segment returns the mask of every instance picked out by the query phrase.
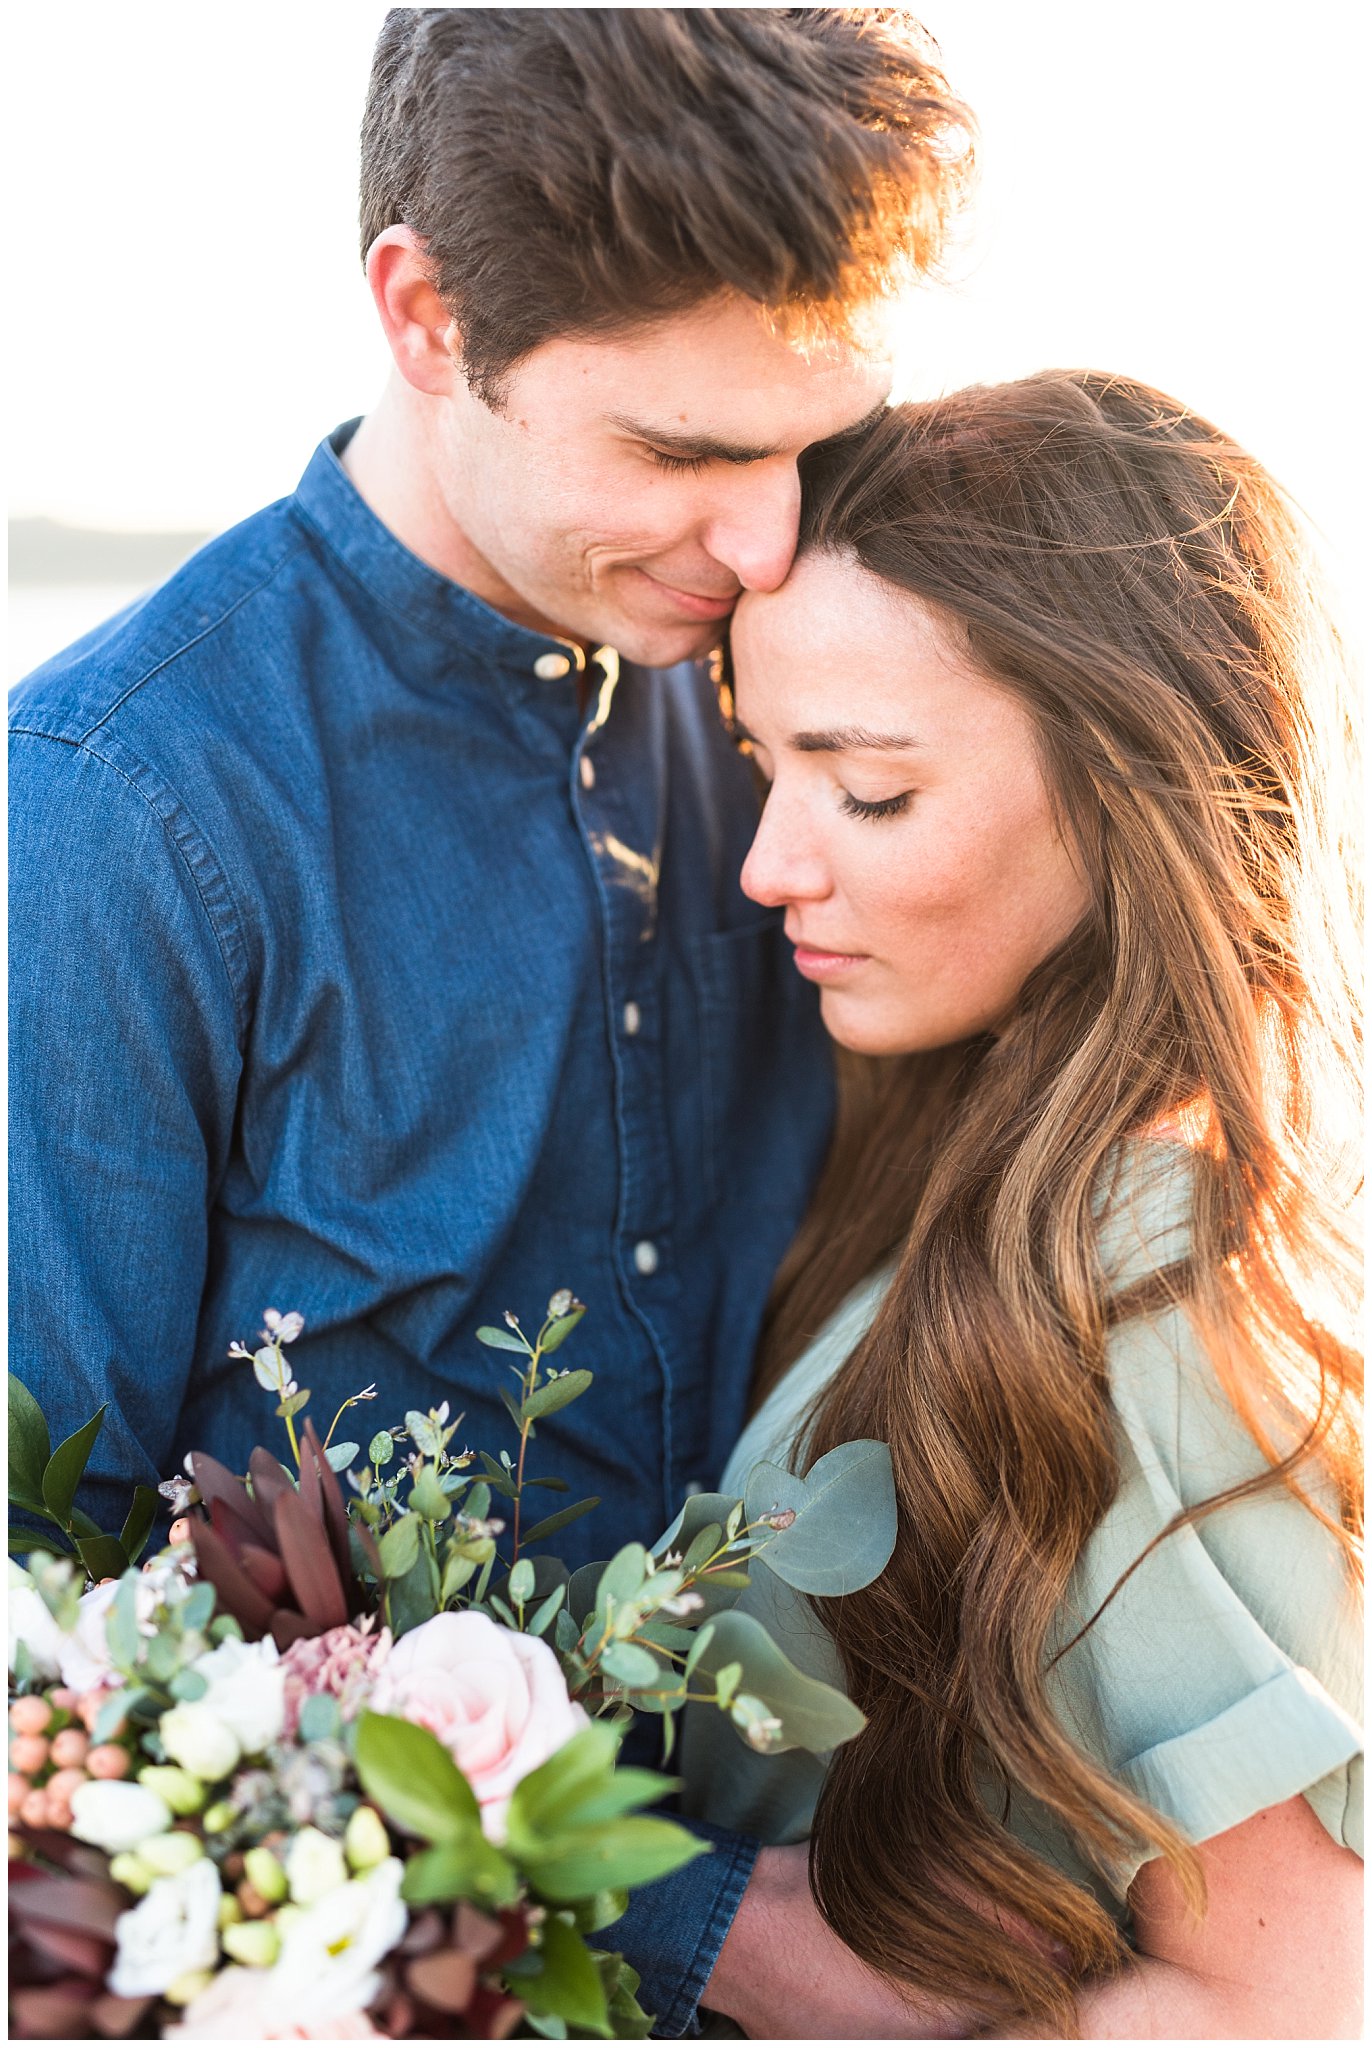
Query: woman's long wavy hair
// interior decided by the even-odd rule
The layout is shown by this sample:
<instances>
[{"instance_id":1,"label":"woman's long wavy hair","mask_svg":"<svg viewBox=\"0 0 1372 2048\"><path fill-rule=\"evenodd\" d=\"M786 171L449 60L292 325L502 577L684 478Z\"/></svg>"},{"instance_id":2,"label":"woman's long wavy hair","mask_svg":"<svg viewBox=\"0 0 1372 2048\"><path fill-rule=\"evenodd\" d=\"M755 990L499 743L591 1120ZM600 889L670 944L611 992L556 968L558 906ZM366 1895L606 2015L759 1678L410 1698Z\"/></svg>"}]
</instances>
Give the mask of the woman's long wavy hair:
<instances>
[{"instance_id":1,"label":"woman's long wavy hair","mask_svg":"<svg viewBox=\"0 0 1372 2048\"><path fill-rule=\"evenodd\" d=\"M1058 811L1090 881L1092 909L1067 944L1034 973L1003 1033L936 1053L843 1061L839 1127L813 1207L778 1279L759 1367L760 1398L855 1284L892 1259L895 1274L872 1328L810 1413L805 1461L857 1436L890 1443L900 1508L896 1553L876 1585L820 1607L868 1727L834 1756L814 1823L811 1871L821 1911L859 1957L911 1986L972 2002L995 2024L1074 2033L1073 1978L1117 1966L1126 1951L1096 1899L1013 1837L985 1788L1017 1786L1043 1804L1093 1865L1107 1872L1133 1844L1168 1860L1199 1904L1200 1865L1180 1833L1078 1749L1054 1718L1045 1684L1056 1616L1081 1550L1113 1500L1119 1470L1105 1355L1109 1328L1163 1296L1186 1304L1219 1378L1267 1460L1242 1493L1285 1484L1326 1522L1358 1568L1360 1366L1334 1305L1352 1298L1357 1270L1347 1226L1358 1115L1350 721L1340 653L1296 520L1263 468L1224 435L1161 394L1120 376L1056 372L893 410L858 442L821 449L807 466L801 548L845 555L931 610L980 671L1014 694L1031 716ZM1122 1141L1151 1132L1190 1146L1196 1166L1191 1256L1140 1294L1111 1302L1097 1247L1096 1203ZM1013 1915L1043 1935L1038 1949L1007 1930Z\"/></svg>"}]
</instances>

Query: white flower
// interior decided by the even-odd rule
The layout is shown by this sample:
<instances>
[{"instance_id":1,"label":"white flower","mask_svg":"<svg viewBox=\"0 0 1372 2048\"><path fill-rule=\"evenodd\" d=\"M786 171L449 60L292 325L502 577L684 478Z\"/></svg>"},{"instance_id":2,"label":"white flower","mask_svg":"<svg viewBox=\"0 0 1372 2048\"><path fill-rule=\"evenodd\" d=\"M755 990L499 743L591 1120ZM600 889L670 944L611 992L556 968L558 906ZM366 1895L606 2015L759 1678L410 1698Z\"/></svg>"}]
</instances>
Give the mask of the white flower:
<instances>
[{"instance_id":1,"label":"white flower","mask_svg":"<svg viewBox=\"0 0 1372 2048\"><path fill-rule=\"evenodd\" d=\"M108 1981L110 1990L120 1997L139 1997L159 1994L186 1972L213 1968L218 1958L217 1919L221 1893L217 1868L202 1856L180 1875L157 1879L137 1906L120 1915L115 1924L117 1952Z\"/></svg>"},{"instance_id":2,"label":"white flower","mask_svg":"<svg viewBox=\"0 0 1372 2048\"><path fill-rule=\"evenodd\" d=\"M108 1614L119 1592L120 1581L112 1581L93 1588L81 1597L74 1631L62 1637L59 1660L62 1682L76 1692L85 1692L100 1684L115 1684L120 1679L107 1643ZM194 1575L194 1566L170 1553L153 1560L148 1568L136 1575L135 1613L140 1633L147 1637L156 1633L158 1607L176 1604L185 1598Z\"/></svg>"},{"instance_id":3,"label":"white flower","mask_svg":"<svg viewBox=\"0 0 1372 2048\"><path fill-rule=\"evenodd\" d=\"M276 1644L269 1637L252 1644L228 1637L222 1644L194 1660L192 1668L206 1679L208 1689L197 1704L209 1710L233 1734L244 1756L257 1756L281 1736L285 1714L285 1678Z\"/></svg>"},{"instance_id":4,"label":"white flower","mask_svg":"<svg viewBox=\"0 0 1372 2048\"><path fill-rule=\"evenodd\" d=\"M277 1962L268 1969L225 1969L186 2009L181 2023L166 2029L166 2038L213 2039L361 2038L366 2032L357 2019L381 1989L376 1967L403 1937L409 1919L399 1895L403 1865L393 1856L365 1875L336 1888L291 1921Z\"/></svg>"},{"instance_id":5,"label":"white flower","mask_svg":"<svg viewBox=\"0 0 1372 2048\"><path fill-rule=\"evenodd\" d=\"M158 1731L167 1754L177 1763L207 1784L230 1776L240 1760L241 1747L231 1727L202 1700L178 1704L162 1717Z\"/></svg>"},{"instance_id":6,"label":"white flower","mask_svg":"<svg viewBox=\"0 0 1372 2048\"><path fill-rule=\"evenodd\" d=\"M348 1873L342 1845L313 1826L306 1826L295 1835L286 1854L284 1866L292 1900L301 1906L312 1906L326 1894L347 1881Z\"/></svg>"},{"instance_id":7,"label":"white flower","mask_svg":"<svg viewBox=\"0 0 1372 2048\"><path fill-rule=\"evenodd\" d=\"M135 1848L143 1841L169 1829L173 1818L163 1799L148 1788L127 1780L91 1780L75 1789L71 1797L72 1835L113 1855Z\"/></svg>"},{"instance_id":8,"label":"white flower","mask_svg":"<svg viewBox=\"0 0 1372 2048\"><path fill-rule=\"evenodd\" d=\"M8 1669L15 1670L17 1651L21 1643L27 1650L35 1677L44 1682L54 1682L60 1674L59 1660L63 1637L56 1621L38 1591L30 1574L11 1559L9 1566L7 1620L8 1624Z\"/></svg>"},{"instance_id":9,"label":"white flower","mask_svg":"<svg viewBox=\"0 0 1372 2048\"><path fill-rule=\"evenodd\" d=\"M283 1316L276 1309L268 1307L264 1312L264 1334L270 1336L279 1344L283 1345L295 1342L304 1328L304 1316L298 1312L290 1312Z\"/></svg>"}]
</instances>

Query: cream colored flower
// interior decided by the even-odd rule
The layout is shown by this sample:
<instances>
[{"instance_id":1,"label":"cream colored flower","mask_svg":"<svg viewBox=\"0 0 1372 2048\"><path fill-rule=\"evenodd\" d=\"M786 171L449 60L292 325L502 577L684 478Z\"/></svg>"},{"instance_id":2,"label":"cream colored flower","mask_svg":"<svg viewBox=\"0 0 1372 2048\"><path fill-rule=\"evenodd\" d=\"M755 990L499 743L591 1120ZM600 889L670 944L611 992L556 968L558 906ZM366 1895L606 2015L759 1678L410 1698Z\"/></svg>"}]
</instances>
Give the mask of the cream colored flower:
<instances>
[{"instance_id":1,"label":"cream colored flower","mask_svg":"<svg viewBox=\"0 0 1372 2048\"><path fill-rule=\"evenodd\" d=\"M469 1612L439 1614L401 1638L380 1671L369 1704L377 1712L403 1717L428 1728L447 1746L480 1801L484 1831L492 1841L503 1842L509 1801L517 1784L589 1723L585 1711L570 1699L556 1654L540 1639L502 1627L483 1615Z\"/></svg>"},{"instance_id":2,"label":"cream colored flower","mask_svg":"<svg viewBox=\"0 0 1372 2048\"><path fill-rule=\"evenodd\" d=\"M218 1959L217 1916L222 1893L215 1866L202 1856L183 1872L156 1880L137 1906L120 1915L115 1924L117 1952L108 1980L110 1989L119 1997L158 1995L185 1973L211 1968Z\"/></svg>"}]
</instances>

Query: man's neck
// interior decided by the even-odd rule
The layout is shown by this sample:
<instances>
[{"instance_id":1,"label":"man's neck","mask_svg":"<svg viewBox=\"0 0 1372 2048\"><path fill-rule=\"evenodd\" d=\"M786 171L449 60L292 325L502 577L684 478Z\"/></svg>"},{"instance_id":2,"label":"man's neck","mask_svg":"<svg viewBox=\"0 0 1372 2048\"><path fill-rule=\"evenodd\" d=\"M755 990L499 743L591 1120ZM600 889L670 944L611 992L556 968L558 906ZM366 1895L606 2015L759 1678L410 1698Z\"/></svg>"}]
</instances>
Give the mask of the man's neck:
<instances>
[{"instance_id":1,"label":"man's neck","mask_svg":"<svg viewBox=\"0 0 1372 2048\"><path fill-rule=\"evenodd\" d=\"M538 631L571 637L535 612L506 582L467 537L446 503L435 468L433 441L425 411L427 401L393 375L376 406L364 417L342 454L342 465L367 506L408 550L442 575L460 585L516 623Z\"/></svg>"}]
</instances>

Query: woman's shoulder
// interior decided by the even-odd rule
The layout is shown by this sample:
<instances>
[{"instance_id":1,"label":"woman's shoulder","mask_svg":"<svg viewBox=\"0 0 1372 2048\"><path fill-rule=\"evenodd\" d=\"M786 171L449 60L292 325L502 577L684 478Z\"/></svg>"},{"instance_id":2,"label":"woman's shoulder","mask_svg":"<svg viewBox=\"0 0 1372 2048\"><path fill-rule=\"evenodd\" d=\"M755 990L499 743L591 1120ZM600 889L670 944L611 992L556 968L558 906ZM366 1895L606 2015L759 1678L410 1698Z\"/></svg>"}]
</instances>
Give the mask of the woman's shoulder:
<instances>
[{"instance_id":1,"label":"woman's shoulder","mask_svg":"<svg viewBox=\"0 0 1372 2048\"><path fill-rule=\"evenodd\" d=\"M1098 1250L1107 1286L1113 1294L1120 1294L1152 1274L1181 1263L1189 1256L1192 1243L1192 1215L1199 1167L1195 1152L1180 1140L1157 1136L1138 1136L1123 1140L1110 1149L1098 1178L1093 1198Z\"/></svg>"}]
</instances>

